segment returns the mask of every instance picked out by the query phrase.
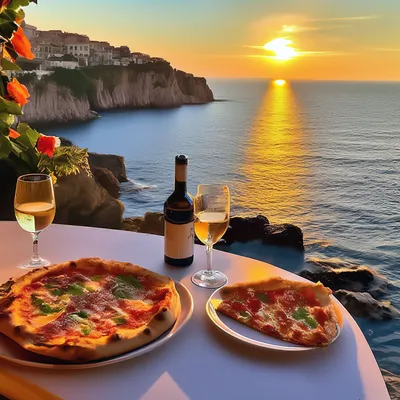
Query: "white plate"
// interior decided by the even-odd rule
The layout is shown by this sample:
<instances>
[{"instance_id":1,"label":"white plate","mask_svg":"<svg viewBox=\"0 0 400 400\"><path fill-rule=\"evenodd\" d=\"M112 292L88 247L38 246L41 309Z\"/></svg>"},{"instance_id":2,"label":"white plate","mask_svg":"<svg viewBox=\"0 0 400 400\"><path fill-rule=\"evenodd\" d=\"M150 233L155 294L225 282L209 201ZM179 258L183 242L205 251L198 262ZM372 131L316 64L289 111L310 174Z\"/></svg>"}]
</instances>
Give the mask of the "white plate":
<instances>
[{"instance_id":1,"label":"white plate","mask_svg":"<svg viewBox=\"0 0 400 400\"><path fill-rule=\"evenodd\" d=\"M237 339L252 345L263 348L281 351L288 351L295 352L315 350L318 347L308 347L284 341L267 335L235 320L219 312L217 312L213 304L213 300L216 302L222 299L220 293L222 287L212 294L206 304L206 310L209 317L214 324L225 333ZM331 343L335 341L340 334L341 329L338 323L338 333Z\"/></svg>"},{"instance_id":2,"label":"white plate","mask_svg":"<svg viewBox=\"0 0 400 400\"><path fill-rule=\"evenodd\" d=\"M4 335L0 334L0 359L4 359L14 363L26 366L45 369L84 369L100 367L125 361L137 357L153 350L165 343L178 333L189 320L193 314L194 306L193 298L187 288L179 282L174 282L180 297L181 307L181 312L173 327L153 342L130 352L110 358L83 364L72 364L36 354L28 351L23 348Z\"/></svg>"}]
</instances>

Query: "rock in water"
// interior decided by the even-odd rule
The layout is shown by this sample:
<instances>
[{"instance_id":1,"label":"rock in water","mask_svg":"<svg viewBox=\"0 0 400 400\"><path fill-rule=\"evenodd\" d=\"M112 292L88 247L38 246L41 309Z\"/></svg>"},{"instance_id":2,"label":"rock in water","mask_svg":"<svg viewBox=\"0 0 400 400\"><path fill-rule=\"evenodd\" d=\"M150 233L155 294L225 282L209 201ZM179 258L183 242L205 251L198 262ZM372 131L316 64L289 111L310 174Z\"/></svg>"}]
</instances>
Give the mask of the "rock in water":
<instances>
[{"instance_id":1,"label":"rock in water","mask_svg":"<svg viewBox=\"0 0 400 400\"><path fill-rule=\"evenodd\" d=\"M106 168L102 168L92 167L91 170L96 181L100 185L114 198L119 198L120 192L120 184L118 180L110 170Z\"/></svg>"},{"instance_id":2,"label":"rock in water","mask_svg":"<svg viewBox=\"0 0 400 400\"><path fill-rule=\"evenodd\" d=\"M391 372L384 369L381 369L382 374L389 392L390 396L392 400L400 400L400 376L392 373Z\"/></svg>"},{"instance_id":3,"label":"rock in water","mask_svg":"<svg viewBox=\"0 0 400 400\"><path fill-rule=\"evenodd\" d=\"M342 303L351 314L357 317L364 317L377 320L381 320L397 318L400 316L400 312L387 301L379 301L373 298L369 293L361 292L353 292L341 289L334 292L335 297Z\"/></svg>"},{"instance_id":4,"label":"rock in water","mask_svg":"<svg viewBox=\"0 0 400 400\"><path fill-rule=\"evenodd\" d=\"M126 174L126 169L125 164L124 157L116 155L108 154L89 153L89 164L91 168L95 167L96 168L105 168L111 171L116 178L117 178L119 182L127 182L128 180Z\"/></svg>"},{"instance_id":5,"label":"rock in water","mask_svg":"<svg viewBox=\"0 0 400 400\"><path fill-rule=\"evenodd\" d=\"M87 226L115 229L121 229L124 209L123 204L109 195L105 189L97 184L93 177L89 176L83 171L79 174L59 178L54 188L56 200L56 213L55 222L63 224Z\"/></svg>"},{"instance_id":6,"label":"rock in water","mask_svg":"<svg viewBox=\"0 0 400 400\"><path fill-rule=\"evenodd\" d=\"M302 270L299 275L314 282L320 281L326 286L330 288L334 291L341 289L358 292L367 292L375 297L379 297L387 293L388 287L388 282L386 278L378 274L373 270L365 266L361 266L350 263L338 262L330 260L322 260L310 259L306 261L310 266L312 270Z\"/></svg>"},{"instance_id":7,"label":"rock in water","mask_svg":"<svg viewBox=\"0 0 400 400\"><path fill-rule=\"evenodd\" d=\"M235 242L246 242L254 240L260 240L265 244L271 245L292 247L304 252L303 235L301 229L293 225L289 224L271 225L266 217L259 215L256 217L232 217L230 220L230 226L223 238L225 244L229 245Z\"/></svg>"},{"instance_id":8,"label":"rock in water","mask_svg":"<svg viewBox=\"0 0 400 400\"><path fill-rule=\"evenodd\" d=\"M247 242L253 240L260 240L265 244L294 247L300 250L304 250L302 233L300 228L290 224L278 225L269 225L268 219L261 215L255 217L249 217L245 218L239 217L232 217L230 221L230 227L219 244L224 245L229 245L235 242ZM124 218L124 229L127 230L162 235L164 234L163 213L150 212L145 214L144 218L140 217ZM196 243L200 243L196 238Z\"/></svg>"},{"instance_id":9,"label":"rock in water","mask_svg":"<svg viewBox=\"0 0 400 400\"><path fill-rule=\"evenodd\" d=\"M259 215L255 217L231 217L229 224L230 228L226 233L223 238L227 244L231 244L235 242L245 242L262 238L264 234L266 225L269 225L269 221L265 216Z\"/></svg>"}]
</instances>

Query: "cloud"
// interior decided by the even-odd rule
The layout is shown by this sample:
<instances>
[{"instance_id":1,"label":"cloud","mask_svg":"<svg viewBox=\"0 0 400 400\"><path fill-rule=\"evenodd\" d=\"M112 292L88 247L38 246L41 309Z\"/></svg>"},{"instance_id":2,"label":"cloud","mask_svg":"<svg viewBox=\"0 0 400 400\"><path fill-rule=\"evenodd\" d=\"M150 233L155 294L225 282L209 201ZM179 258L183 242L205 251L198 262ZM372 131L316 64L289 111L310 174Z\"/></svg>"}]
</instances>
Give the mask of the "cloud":
<instances>
[{"instance_id":1,"label":"cloud","mask_svg":"<svg viewBox=\"0 0 400 400\"><path fill-rule=\"evenodd\" d=\"M334 21L355 21L368 20L375 19L380 17L380 15L370 15L366 16L361 16L341 17L335 17L323 18L309 19L308 22L315 22Z\"/></svg>"},{"instance_id":2,"label":"cloud","mask_svg":"<svg viewBox=\"0 0 400 400\"><path fill-rule=\"evenodd\" d=\"M385 52L400 52L400 48L371 48L371 50Z\"/></svg>"}]
</instances>

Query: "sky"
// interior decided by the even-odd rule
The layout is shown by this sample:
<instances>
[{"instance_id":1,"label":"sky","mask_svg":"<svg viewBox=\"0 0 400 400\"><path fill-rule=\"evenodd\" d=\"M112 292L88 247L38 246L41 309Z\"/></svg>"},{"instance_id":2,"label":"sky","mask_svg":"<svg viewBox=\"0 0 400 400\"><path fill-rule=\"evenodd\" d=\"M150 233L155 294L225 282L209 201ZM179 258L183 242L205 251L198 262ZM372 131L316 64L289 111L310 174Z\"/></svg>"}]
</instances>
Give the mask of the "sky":
<instances>
[{"instance_id":1,"label":"sky","mask_svg":"<svg viewBox=\"0 0 400 400\"><path fill-rule=\"evenodd\" d=\"M32 24L43 30L55 29L86 34L93 40L105 40L116 46L128 45L131 49L167 59L176 68L209 78L251 78L337 80L400 80L400 0L84 0L38 0L38 5L32 4L25 9L27 23Z\"/></svg>"}]
</instances>

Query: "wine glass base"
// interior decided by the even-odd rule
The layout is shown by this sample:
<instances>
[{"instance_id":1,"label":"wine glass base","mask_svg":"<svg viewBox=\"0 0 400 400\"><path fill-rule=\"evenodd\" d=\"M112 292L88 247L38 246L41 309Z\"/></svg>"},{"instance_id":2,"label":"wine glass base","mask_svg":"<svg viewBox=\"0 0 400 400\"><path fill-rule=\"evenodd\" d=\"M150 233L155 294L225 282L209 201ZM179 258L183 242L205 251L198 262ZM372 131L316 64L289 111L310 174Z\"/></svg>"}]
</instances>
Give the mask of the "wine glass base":
<instances>
[{"instance_id":1,"label":"wine glass base","mask_svg":"<svg viewBox=\"0 0 400 400\"><path fill-rule=\"evenodd\" d=\"M39 268L51 265L51 262L45 259L41 258L37 259L39 260L28 260L30 261L26 263L18 266L18 268L25 269L32 269Z\"/></svg>"},{"instance_id":2,"label":"wine glass base","mask_svg":"<svg viewBox=\"0 0 400 400\"><path fill-rule=\"evenodd\" d=\"M219 271L214 270L208 271L210 270L201 270L194 274L191 279L194 284L200 287L212 289L216 289L224 285L229 281L226 275Z\"/></svg>"}]
</instances>

